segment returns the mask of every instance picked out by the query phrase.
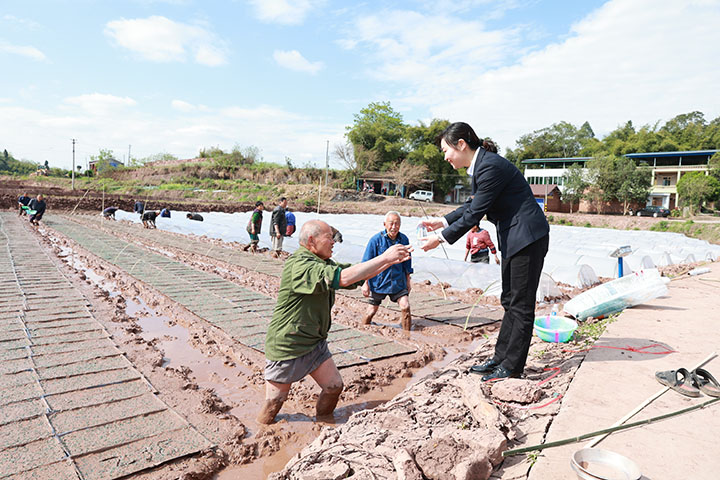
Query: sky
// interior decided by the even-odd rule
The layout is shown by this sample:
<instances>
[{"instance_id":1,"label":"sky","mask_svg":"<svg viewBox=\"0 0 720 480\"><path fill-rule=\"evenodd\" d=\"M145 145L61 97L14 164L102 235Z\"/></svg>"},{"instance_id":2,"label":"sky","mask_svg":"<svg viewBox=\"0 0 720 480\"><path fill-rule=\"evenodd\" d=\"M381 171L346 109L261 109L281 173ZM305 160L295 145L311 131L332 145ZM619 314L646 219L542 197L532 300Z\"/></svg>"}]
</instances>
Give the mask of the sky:
<instances>
[{"instance_id":1,"label":"sky","mask_svg":"<svg viewBox=\"0 0 720 480\"><path fill-rule=\"evenodd\" d=\"M258 147L263 160L283 164L288 157L295 166L324 166L328 144L332 169L344 166L332 153L357 114L372 102L389 102L407 124L428 123L434 118L469 122L480 136L493 138L503 151L514 146L520 136L565 120L578 126L588 120L599 139L629 119L637 126L667 121L676 115L698 110L709 120L720 116L720 28L720 0L441 0L340 2L329 0L3 0L0 8L0 142L14 157L71 169L74 138L76 165L83 165L102 149L111 150L119 161L165 153L192 159L204 148Z\"/></svg>"}]
</instances>

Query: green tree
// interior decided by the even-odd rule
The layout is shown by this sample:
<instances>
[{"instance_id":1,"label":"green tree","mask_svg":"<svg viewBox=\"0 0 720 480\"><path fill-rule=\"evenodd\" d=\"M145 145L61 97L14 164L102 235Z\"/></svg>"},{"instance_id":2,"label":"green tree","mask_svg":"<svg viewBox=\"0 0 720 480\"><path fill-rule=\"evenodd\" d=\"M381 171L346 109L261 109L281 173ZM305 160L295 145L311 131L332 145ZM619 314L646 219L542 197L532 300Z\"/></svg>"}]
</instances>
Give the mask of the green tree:
<instances>
[{"instance_id":1,"label":"green tree","mask_svg":"<svg viewBox=\"0 0 720 480\"><path fill-rule=\"evenodd\" d=\"M585 169L578 164L572 164L563 175L564 191L562 194L562 200L570 204L570 212L571 214L573 205L583 199L585 195L585 192L589 185L589 183L585 177Z\"/></svg>"},{"instance_id":2,"label":"green tree","mask_svg":"<svg viewBox=\"0 0 720 480\"><path fill-rule=\"evenodd\" d=\"M645 203L650 192L652 184L652 173L649 167L637 167L632 160L622 157L618 168L618 176L617 180L619 184L617 189L616 198L623 203L623 214L628 214L630 203Z\"/></svg>"},{"instance_id":3,"label":"green tree","mask_svg":"<svg viewBox=\"0 0 720 480\"><path fill-rule=\"evenodd\" d=\"M359 158L365 155L376 156L379 170L388 170L398 163L405 157L406 151L405 137L407 128L404 123L401 115L393 110L389 102L371 103L358 114L354 115L353 125L346 127L346 136L353 146L355 157Z\"/></svg>"},{"instance_id":4,"label":"green tree","mask_svg":"<svg viewBox=\"0 0 720 480\"><path fill-rule=\"evenodd\" d=\"M567 122L563 121L522 136L516 142L516 150L508 149L505 154L508 159L520 168L522 160L537 158L566 158L578 156L584 150L595 149L597 141L590 125L586 120L579 129Z\"/></svg>"},{"instance_id":5,"label":"green tree","mask_svg":"<svg viewBox=\"0 0 720 480\"><path fill-rule=\"evenodd\" d=\"M720 181L720 152L717 152L710 158L708 164L709 168L709 172L712 176Z\"/></svg>"},{"instance_id":6,"label":"green tree","mask_svg":"<svg viewBox=\"0 0 720 480\"><path fill-rule=\"evenodd\" d=\"M433 179L434 191L442 195L453 189L460 177L445 159L443 154L436 144L437 137L446 129L450 122L446 120L434 119L427 125L421 121L418 126L408 126L407 131L409 150L407 157L412 163L425 165L427 169L427 178Z\"/></svg>"},{"instance_id":7,"label":"green tree","mask_svg":"<svg viewBox=\"0 0 720 480\"><path fill-rule=\"evenodd\" d=\"M110 169L110 161L114 159L112 150L100 148L98 155L90 155L90 161L95 163L96 168L95 169L98 175L100 175Z\"/></svg>"},{"instance_id":8,"label":"green tree","mask_svg":"<svg viewBox=\"0 0 720 480\"><path fill-rule=\"evenodd\" d=\"M175 156L168 153L157 153L139 159L135 158L131 158L129 164L130 167L139 167L144 165L148 163L156 162L160 162L175 161L179 159Z\"/></svg>"},{"instance_id":9,"label":"green tree","mask_svg":"<svg viewBox=\"0 0 720 480\"><path fill-rule=\"evenodd\" d=\"M697 211L704 203L716 200L720 198L720 181L713 176L704 174L703 172L690 172L685 174L678 180L677 187L678 196L683 204L690 207L693 212Z\"/></svg>"},{"instance_id":10,"label":"green tree","mask_svg":"<svg viewBox=\"0 0 720 480\"><path fill-rule=\"evenodd\" d=\"M650 170L645 167L638 167L633 160L623 156L603 155L593 159L587 164L590 180L594 188L593 195L600 200L605 202L616 200L623 203L624 214L628 213L628 207L631 202L640 202L647 198L650 190L652 180Z\"/></svg>"}]
</instances>

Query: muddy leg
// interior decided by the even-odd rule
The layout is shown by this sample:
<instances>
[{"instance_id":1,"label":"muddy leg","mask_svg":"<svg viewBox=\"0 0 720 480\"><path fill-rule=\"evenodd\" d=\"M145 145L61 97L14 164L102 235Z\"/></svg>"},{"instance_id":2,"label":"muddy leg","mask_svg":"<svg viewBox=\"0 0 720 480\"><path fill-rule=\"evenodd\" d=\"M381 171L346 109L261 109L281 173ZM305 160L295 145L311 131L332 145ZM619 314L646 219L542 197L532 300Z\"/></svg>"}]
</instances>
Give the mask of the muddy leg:
<instances>
[{"instance_id":1,"label":"muddy leg","mask_svg":"<svg viewBox=\"0 0 720 480\"><path fill-rule=\"evenodd\" d=\"M366 310L366 314L362 321L362 324L367 325L371 324L372 319L376 313L378 309L378 306L370 304L369 304Z\"/></svg>"},{"instance_id":2,"label":"muddy leg","mask_svg":"<svg viewBox=\"0 0 720 480\"><path fill-rule=\"evenodd\" d=\"M287 397L291 384L285 384L274 382L266 381L266 398L263 407L259 413L257 419L258 423L265 424L271 424L281 409L283 404Z\"/></svg>"},{"instance_id":3,"label":"muddy leg","mask_svg":"<svg viewBox=\"0 0 720 480\"><path fill-rule=\"evenodd\" d=\"M322 389L317 401L316 408L316 416L326 416L332 414L337 404L343 389L343 385L342 378L332 358L329 358L310 374Z\"/></svg>"},{"instance_id":4,"label":"muddy leg","mask_svg":"<svg viewBox=\"0 0 720 480\"><path fill-rule=\"evenodd\" d=\"M409 300L409 296L403 296L398 300L398 304L401 309L401 325L402 329L407 331L411 330L412 321Z\"/></svg>"},{"instance_id":5,"label":"muddy leg","mask_svg":"<svg viewBox=\"0 0 720 480\"><path fill-rule=\"evenodd\" d=\"M411 314L409 307L408 309L403 309L401 312L401 326L403 330L407 330L407 331L411 330L411 323L412 325Z\"/></svg>"},{"instance_id":6,"label":"muddy leg","mask_svg":"<svg viewBox=\"0 0 720 480\"><path fill-rule=\"evenodd\" d=\"M316 414L318 417L330 415L333 413L338 401L343 388L342 386L333 388L323 389L317 400L316 409Z\"/></svg>"}]
</instances>

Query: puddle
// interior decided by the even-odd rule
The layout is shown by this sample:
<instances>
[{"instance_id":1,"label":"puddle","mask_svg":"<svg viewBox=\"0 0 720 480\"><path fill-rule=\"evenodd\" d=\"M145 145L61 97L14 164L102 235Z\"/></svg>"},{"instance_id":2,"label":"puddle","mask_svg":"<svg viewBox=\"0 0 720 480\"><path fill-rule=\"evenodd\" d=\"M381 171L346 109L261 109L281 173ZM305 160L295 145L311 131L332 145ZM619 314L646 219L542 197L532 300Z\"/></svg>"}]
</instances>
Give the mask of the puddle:
<instances>
[{"instance_id":1,"label":"puddle","mask_svg":"<svg viewBox=\"0 0 720 480\"><path fill-rule=\"evenodd\" d=\"M147 341L155 340L156 347L164 352L162 368L170 367L174 368L187 367L192 371L193 380L199 387L213 390L227 404L233 406L229 412L245 423L247 419L254 418L259 409L257 400L262 394L261 390L249 392L245 389L250 385L245 383L245 379L253 374L251 370L239 364L232 366L225 364L225 356L208 356L193 346L189 329L172 321L168 316L157 313L140 298L126 299L126 312L130 315L138 318L137 323L142 329L140 336ZM258 389L253 386L249 388Z\"/></svg>"}]
</instances>

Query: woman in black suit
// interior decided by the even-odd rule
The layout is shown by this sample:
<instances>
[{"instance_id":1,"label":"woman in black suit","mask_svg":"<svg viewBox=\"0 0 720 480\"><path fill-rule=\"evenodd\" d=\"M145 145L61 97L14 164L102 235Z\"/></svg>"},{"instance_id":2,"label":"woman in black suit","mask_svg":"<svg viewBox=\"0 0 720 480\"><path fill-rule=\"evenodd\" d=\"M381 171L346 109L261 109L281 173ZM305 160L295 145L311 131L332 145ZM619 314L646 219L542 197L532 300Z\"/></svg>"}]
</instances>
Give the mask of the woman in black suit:
<instances>
[{"instance_id":1,"label":"woman in black suit","mask_svg":"<svg viewBox=\"0 0 720 480\"><path fill-rule=\"evenodd\" d=\"M422 248L426 251L436 248L442 242L455 243L485 216L496 226L499 248L502 256L501 265L502 288L501 303L505 310L493 357L482 364L471 367L470 372L484 374L483 381L520 376L524 370L533 330L535 298L549 241L549 226L543 212L539 207L524 176L511 162L496 154L497 150L492 142L480 140L468 123L458 122L450 125L438 138L446 160L456 169L465 168L472 179L472 197L457 209L440 220L430 220L421 222L431 231L443 229L439 235L430 237Z\"/></svg>"}]
</instances>

